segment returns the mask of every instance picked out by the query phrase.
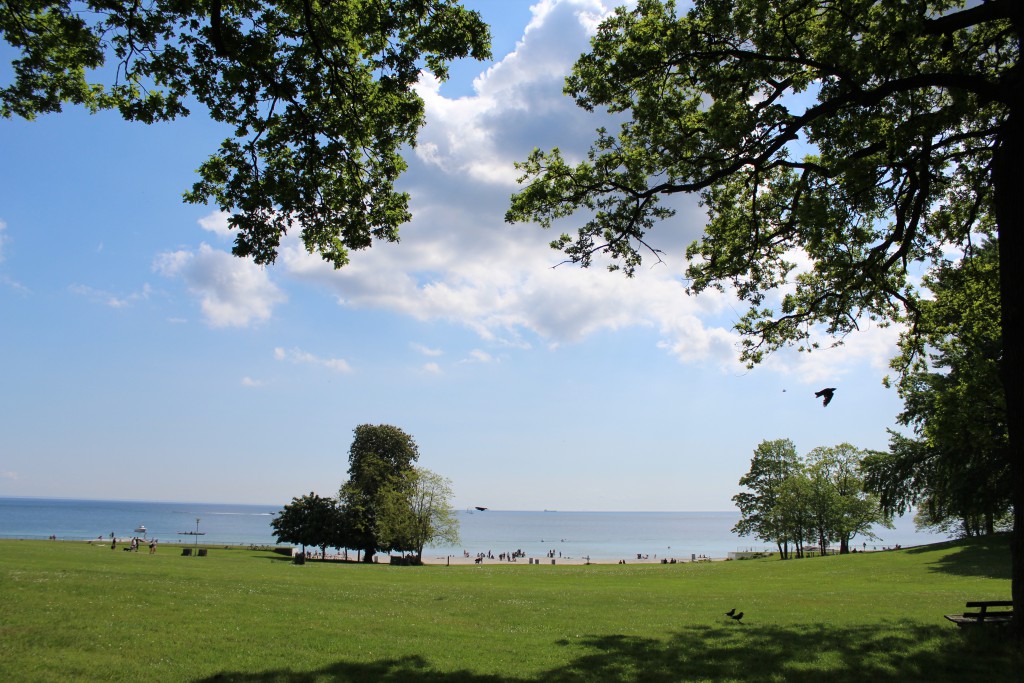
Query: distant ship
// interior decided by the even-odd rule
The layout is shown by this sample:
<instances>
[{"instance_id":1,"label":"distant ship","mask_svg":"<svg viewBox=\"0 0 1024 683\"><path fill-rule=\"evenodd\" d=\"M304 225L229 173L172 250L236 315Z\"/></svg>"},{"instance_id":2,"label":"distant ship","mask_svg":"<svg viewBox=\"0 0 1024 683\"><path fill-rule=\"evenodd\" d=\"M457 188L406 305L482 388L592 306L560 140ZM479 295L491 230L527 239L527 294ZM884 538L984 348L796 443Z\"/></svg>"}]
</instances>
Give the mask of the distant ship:
<instances>
[{"instance_id":1,"label":"distant ship","mask_svg":"<svg viewBox=\"0 0 1024 683\"><path fill-rule=\"evenodd\" d=\"M477 506L474 508L479 511L485 511L489 508L485 507Z\"/></svg>"}]
</instances>

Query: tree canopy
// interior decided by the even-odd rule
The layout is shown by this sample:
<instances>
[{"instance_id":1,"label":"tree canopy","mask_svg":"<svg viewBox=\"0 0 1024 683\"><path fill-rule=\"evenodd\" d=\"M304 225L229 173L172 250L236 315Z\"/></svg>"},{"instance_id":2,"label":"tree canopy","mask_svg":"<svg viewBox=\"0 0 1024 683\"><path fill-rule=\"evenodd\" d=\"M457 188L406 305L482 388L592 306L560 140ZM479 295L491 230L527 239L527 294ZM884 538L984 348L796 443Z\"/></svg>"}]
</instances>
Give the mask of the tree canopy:
<instances>
[{"instance_id":1,"label":"tree canopy","mask_svg":"<svg viewBox=\"0 0 1024 683\"><path fill-rule=\"evenodd\" d=\"M889 510L900 513L915 504L926 513L921 519L944 528L956 527L967 536L991 532L1010 507L1010 462L1008 458L1005 395L998 376L1002 352L1000 316L998 246L990 240L971 250L962 260L943 264L923 280L934 298L921 301L916 334L905 333L901 339L901 352L891 363L898 374L896 385L905 407L898 420L915 431L913 438L892 432L889 453L873 455L867 459L868 482Z\"/></svg>"},{"instance_id":2,"label":"tree canopy","mask_svg":"<svg viewBox=\"0 0 1024 683\"><path fill-rule=\"evenodd\" d=\"M739 480L739 484L747 489L735 495L733 499L742 517L732 530L740 536L752 536L768 542L775 542L783 559L788 558L790 541L794 540L786 522L781 513L783 509L778 503L784 494L782 485L802 468L795 446L790 439L764 440L755 449L749 471Z\"/></svg>"},{"instance_id":3,"label":"tree canopy","mask_svg":"<svg viewBox=\"0 0 1024 683\"><path fill-rule=\"evenodd\" d=\"M737 326L744 336L742 358L755 364L768 352L790 343L813 349L816 331L840 338L869 319L914 321L920 306L909 276L913 264L932 264L951 248L964 249L977 234L999 234L1003 361L999 370L1006 395L1014 509L1013 596L1016 609L1024 611L1024 341L1020 307L1024 284L1004 267L1024 259L1024 176L1018 169L1024 154L1024 68L1020 63L1024 2L1010 0L698 0L682 15L671 1L639 0L634 9L619 9L600 26L589 53L579 58L565 87L582 108L608 110L624 119L617 131L600 130L585 160L567 160L558 149L534 151L520 166L524 187L513 199L507 221L535 221L546 228L575 213L582 214L575 234L564 233L552 244L584 267L600 252L629 275L646 255L661 258L654 230L673 214L662 199L680 193L699 193L709 219L702 235L687 251L691 292L730 287L750 307Z\"/></svg>"},{"instance_id":4,"label":"tree canopy","mask_svg":"<svg viewBox=\"0 0 1024 683\"><path fill-rule=\"evenodd\" d=\"M116 108L127 120L148 123L176 119L199 107L231 133L199 168L199 179L185 196L187 202L212 203L230 213L229 224L238 231L233 252L262 264L274 262L282 235L298 225L306 248L338 267L347 263L350 250L368 248L374 240L397 241L399 225L409 220L408 195L395 189L395 181L406 165L398 151L413 143L424 121L422 101L412 89L423 67L444 80L450 60L466 57L489 58L489 30L476 12L466 10L455 0L366 0L321 3L299 0L272 2L225 2L221 0L90 0L83 2L20 0L0 7L0 37L19 54L12 64L10 83L0 83L0 116L27 118L58 111L66 104L82 105L93 111Z\"/></svg>"},{"instance_id":5,"label":"tree canopy","mask_svg":"<svg viewBox=\"0 0 1024 683\"><path fill-rule=\"evenodd\" d=\"M378 518L388 499L396 495L409 496L412 470L419 456L417 444L410 436L396 426L363 424L356 427L349 453L349 479L341 487L339 498L343 506L346 524L353 536L354 548L364 551L364 561L372 561L372 555L378 550L390 550L389 539L380 537Z\"/></svg>"},{"instance_id":6,"label":"tree canopy","mask_svg":"<svg viewBox=\"0 0 1024 683\"><path fill-rule=\"evenodd\" d=\"M880 507L878 495L866 491L862 463L869 452L858 449L846 442L833 447L817 447L808 454L804 465L809 478L811 527L823 553L828 544L838 542L840 555L850 552L850 541L855 537L876 538L872 529L873 525L891 526L890 516Z\"/></svg>"},{"instance_id":7,"label":"tree canopy","mask_svg":"<svg viewBox=\"0 0 1024 683\"><path fill-rule=\"evenodd\" d=\"M751 536L777 545L781 559L803 556L805 544L816 543L823 555L832 543L838 543L840 555L850 552L850 540L857 536L874 539L873 524L890 525L890 517L880 508L878 497L865 491L861 464L867 453L847 443L814 449L803 459L790 439L763 440L755 450L750 469L738 482L746 489L733 497L742 517L732 530L740 536Z\"/></svg>"},{"instance_id":8,"label":"tree canopy","mask_svg":"<svg viewBox=\"0 0 1024 683\"><path fill-rule=\"evenodd\" d=\"M459 523L451 503L452 494L451 480L424 468L414 467L406 473L402 486L389 488L382 493L377 514L377 533L383 546L396 550L412 552L417 564L422 562L423 549L427 544L439 541L449 545L459 544Z\"/></svg>"},{"instance_id":9,"label":"tree canopy","mask_svg":"<svg viewBox=\"0 0 1024 683\"><path fill-rule=\"evenodd\" d=\"M344 542L341 536L341 514L335 499L322 497L311 492L305 496L293 498L290 504L286 505L270 523L278 542L295 543L303 546L303 554L306 546L319 547L324 555L327 547L342 547Z\"/></svg>"}]
</instances>

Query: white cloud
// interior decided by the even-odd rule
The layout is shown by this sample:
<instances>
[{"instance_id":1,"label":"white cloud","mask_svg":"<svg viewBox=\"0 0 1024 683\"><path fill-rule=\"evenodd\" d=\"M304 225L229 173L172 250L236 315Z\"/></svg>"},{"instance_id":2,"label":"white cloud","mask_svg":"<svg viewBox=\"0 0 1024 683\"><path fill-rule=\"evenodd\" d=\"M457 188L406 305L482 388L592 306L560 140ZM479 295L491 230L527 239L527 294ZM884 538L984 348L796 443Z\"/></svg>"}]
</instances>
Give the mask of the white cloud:
<instances>
[{"instance_id":1,"label":"white cloud","mask_svg":"<svg viewBox=\"0 0 1024 683\"><path fill-rule=\"evenodd\" d=\"M233 237L234 231L229 227L228 220L231 214L230 213L217 210L197 220L203 229L218 235L223 238Z\"/></svg>"},{"instance_id":2,"label":"white cloud","mask_svg":"<svg viewBox=\"0 0 1024 683\"><path fill-rule=\"evenodd\" d=\"M257 388L263 386L263 382L246 376L241 379L241 385L245 387L252 388Z\"/></svg>"},{"instance_id":3,"label":"white cloud","mask_svg":"<svg viewBox=\"0 0 1024 683\"><path fill-rule=\"evenodd\" d=\"M422 368L423 372L430 374L441 374L441 368L437 363L431 362L423 365Z\"/></svg>"},{"instance_id":4,"label":"white cloud","mask_svg":"<svg viewBox=\"0 0 1024 683\"><path fill-rule=\"evenodd\" d=\"M0 283L14 290L24 294L29 292L28 288L24 285L5 274L0 273ZM0 263L3 263L5 259L5 246L9 239L9 236L5 234L8 226L4 220L0 219Z\"/></svg>"},{"instance_id":5,"label":"white cloud","mask_svg":"<svg viewBox=\"0 0 1024 683\"><path fill-rule=\"evenodd\" d=\"M884 327L868 322L859 330L847 335L840 346L834 346L835 340L822 334L811 338L819 343L819 348L809 352L801 352L791 349L780 351L768 357L763 366L792 378L800 384L813 385L822 382L837 382L850 373L852 367L869 367L879 370L879 376L886 374L889 361L897 352L898 337L903 328L899 325Z\"/></svg>"},{"instance_id":6,"label":"white cloud","mask_svg":"<svg viewBox=\"0 0 1024 683\"><path fill-rule=\"evenodd\" d=\"M533 146L548 147L557 145L565 149L588 140L597 124L562 93L563 81L577 58L587 49L598 20L608 9L598 0L546 0L532 7L533 17L516 49L476 78L473 84L476 96L451 99L441 95L441 83L427 73L416 87L426 104L428 124L420 133L416 153L422 161L448 173L467 176L478 182L494 183L512 189L518 174L512 162L524 159Z\"/></svg>"},{"instance_id":7,"label":"white cloud","mask_svg":"<svg viewBox=\"0 0 1024 683\"><path fill-rule=\"evenodd\" d=\"M466 358L461 361L463 363L489 363L497 361L491 354L479 349L472 349Z\"/></svg>"},{"instance_id":8,"label":"white cloud","mask_svg":"<svg viewBox=\"0 0 1024 683\"><path fill-rule=\"evenodd\" d=\"M351 264L338 271L306 251L296 238L285 238L278 261L288 276L332 291L340 305L360 309L384 309L424 321L445 321L467 327L492 346L528 347L537 342L550 346L576 343L596 333L634 328L649 328L654 346L685 363L714 364L728 371L740 370L735 324L743 307L727 294L708 292L694 298L685 294L685 245L698 236L706 218L695 197L672 198L677 217L656 227L648 238L664 252L661 263L641 266L634 279L607 272L599 260L587 271L568 264L553 268L564 258L547 246L553 236L534 225L508 225L503 221L511 193L516 191L514 161L525 159L533 148L559 146L568 157L582 157L594 137L595 127L616 125L609 118L585 113L561 92L564 78L576 58L586 50L597 19L611 8L593 0L544 0L533 7L534 17L515 50L476 78L472 97L447 98L437 82L425 76L418 88L426 103L427 124L401 183L411 193L413 221L402 227L402 244L375 244L372 249L353 254ZM568 219L558 230L573 233L580 220ZM816 353L798 364L822 363Z\"/></svg>"},{"instance_id":9,"label":"white cloud","mask_svg":"<svg viewBox=\"0 0 1024 683\"><path fill-rule=\"evenodd\" d=\"M13 471L0 471L0 479L4 479L15 480L19 479L18 473Z\"/></svg>"},{"instance_id":10,"label":"white cloud","mask_svg":"<svg viewBox=\"0 0 1024 683\"><path fill-rule=\"evenodd\" d=\"M443 355L443 351L439 349L430 348L424 345L415 342L410 344L410 347L423 355L434 357Z\"/></svg>"},{"instance_id":11,"label":"white cloud","mask_svg":"<svg viewBox=\"0 0 1024 683\"><path fill-rule=\"evenodd\" d=\"M270 279L266 270L247 260L238 258L225 251L215 250L203 242L195 252L182 250L160 254L154 264L154 270L167 277L180 277L193 295L199 298L202 312L207 323L214 327L244 327L267 320L271 317L274 306L285 301L287 297Z\"/></svg>"},{"instance_id":12,"label":"white cloud","mask_svg":"<svg viewBox=\"0 0 1024 683\"><path fill-rule=\"evenodd\" d=\"M664 264L640 270L634 279L607 273L600 262L587 271L570 265L553 268L563 257L546 246L552 236L532 225L510 226L503 221L510 194L515 190L513 161L525 159L534 146L559 146L569 154L582 155L593 137L593 128L609 122L587 114L561 93L563 80L577 57L586 50L595 19L606 12L606 6L592 0L565 0L534 5L534 18L515 51L477 77L474 96L449 100L429 78L419 85L426 102L428 121L403 183L412 195L413 221L402 229L402 244L380 244L354 255L350 265L335 271L291 237L283 243L279 261L289 276L328 288L344 307L391 310L423 321L442 320L464 325L492 345L528 347L534 335L548 345L575 343L597 332L645 326L661 339L660 347L684 361L735 363L735 338L727 327L701 322L720 313L727 303L724 296L686 297L683 281L685 243L675 226L660 226L667 244ZM703 225L703 215L693 199L677 202L686 224Z\"/></svg>"},{"instance_id":13,"label":"white cloud","mask_svg":"<svg viewBox=\"0 0 1024 683\"><path fill-rule=\"evenodd\" d=\"M69 290L94 302L113 308L126 308L140 301L148 300L153 290L147 282L141 290L125 295L116 295L104 290L94 288L87 285L75 284L69 286Z\"/></svg>"},{"instance_id":14,"label":"white cloud","mask_svg":"<svg viewBox=\"0 0 1024 683\"><path fill-rule=\"evenodd\" d=\"M297 364L309 364L324 367L338 372L345 373L351 372L351 368L347 361L337 358L321 358L311 353L295 348L289 350L279 347L274 349L274 358L281 361L286 361Z\"/></svg>"}]
</instances>

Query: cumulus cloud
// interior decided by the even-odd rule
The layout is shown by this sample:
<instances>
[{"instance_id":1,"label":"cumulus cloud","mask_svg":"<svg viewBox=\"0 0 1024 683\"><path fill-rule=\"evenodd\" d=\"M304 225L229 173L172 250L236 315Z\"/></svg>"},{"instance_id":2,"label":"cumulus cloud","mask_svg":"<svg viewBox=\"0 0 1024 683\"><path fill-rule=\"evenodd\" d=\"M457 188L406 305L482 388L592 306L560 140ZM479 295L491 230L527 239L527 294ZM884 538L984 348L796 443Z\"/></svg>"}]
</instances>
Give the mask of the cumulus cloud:
<instances>
[{"instance_id":1,"label":"cumulus cloud","mask_svg":"<svg viewBox=\"0 0 1024 683\"><path fill-rule=\"evenodd\" d=\"M213 233L223 238L228 238L233 236L233 232L227 223L231 213L217 210L199 219L198 222L203 229Z\"/></svg>"},{"instance_id":2,"label":"cumulus cloud","mask_svg":"<svg viewBox=\"0 0 1024 683\"><path fill-rule=\"evenodd\" d=\"M257 388L263 386L263 382L246 376L242 378L241 383L242 386L250 388Z\"/></svg>"},{"instance_id":3,"label":"cumulus cloud","mask_svg":"<svg viewBox=\"0 0 1024 683\"><path fill-rule=\"evenodd\" d=\"M327 368L337 372L346 373L351 372L351 368L348 362L343 359L337 358L321 358L313 354L297 348L286 350L280 346L274 349L274 358L281 361L286 361L297 364L307 364L319 366Z\"/></svg>"},{"instance_id":4,"label":"cumulus cloud","mask_svg":"<svg viewBox=\"0 0 1024 683\"><path fill-rule=\"evenodd\" d=\"M473 95L451 98L427 75L417 87L426 104L427 122L401 183L411 196L413 220L402 228L401 244L375 244L373 248L353 255L349 266L336 271L290 236L283 242L278 262L290 278L317 285L332 293L342 306L358 309L384 309L424 321L443 321L465 326L494 347L556 346L576 343L596 333L642 327L651 331L652 345L682 362L715 365L727 371L739 370L737 336L732 329L743 308L727 293L708 292L694 298L685 294L685 246L700 234L706 218L695 197L677 197L668 201L678 216L656 227L648 237L664 253L643 266L632 279L608 273L600 261L588 269L559 264L564 257L547 246L553 236L534 225L508 225L503 221L511 193L516 191L514 162L525 159L533 148L558 146L569 159L583 157L599 126L615 127L611 117L584 112L562 93L564 79L577 57L586 50L597 23L613 6L593 0L546 0L533 6L533 19L514 50L475 78ZM570 217L558 230L573 233L581 220ZM799 363L818 363L820 354L811 354Z\"/></svg>"},{"instance_id":5,"label":"cumulus cloud","mask_svg":"<svg viewBox=\"0 0 1024 683\"><path fill-rule=\"evenodd\" d=\"M579 149L590 137L597 124L562 93L564 79L578 56L587 50L589 39L607 8L597 0L557 0L540 2L532 7L533 17L516 49L477 77L473 84L475 96L450 99L441 94L441 82L425 74L416 88L426 104L428 123L420 134L416 153L421 161L451 174L465 175L477 182L495 183L508 188L514 187L518 173L512 165L534 146L547 147L557 145L566 150Z\"/></svg>"},{"instance_id":6,"label":"cumulus cloud","mask_svg":"<svg viewBox=\"0 0 1024 683\"><path fill-rule=\"evenodd\" d=\"M181 278L191 293L198 298L206 322L213 327L244 327L270 319L274 306L285 301L287 297L270 279L266 270L247 260L237 258L227 252L215 249L204 243L196 251L182 250L164 253L158 256L153 266L157 272L167 277Z\"/></svg>"},{"instance_id":7,"label":"cumulus cloud","mask_svg":"<svg viewBox=\"0 0 1024 683\"><path fill-rule=\"evenodd\" d=\"M584 112L562 93L563 80L577 57L586 50L597 21L611 8L595 0L546 1L533 6L533 19L514 51L484 72L474 81L475 95L453 99L444 97L437 83L426 78L419 87L426 103L427 123L403 183L412 196L413 221L402 229L402 244L377 244L370 250L353 255L351 264L337 271L309 253L294 239L285 240L279 261L290 277L318 284L335 294L340 305L355 308L383 308L426 321L447 321L468 327L493 346L530 347L536 340L548 346L576 343L595 333L637 327L649 328L660 340L659 347L682 360L734 364L736 339L728 326L714 321L727 304L725 296L687 297L684 290L685 246L704 223L695 199L676 200L681 226L660 226L665 252L662 263L642 268L634 279L607 273L600 262L587 271L570 265L557 266L563 257L547 246L552 236L532 225L509 226L503 221L510 194L516 190L514 162L525 158L535 146L559 146L568 154L582 155L593 138L593 129L610 121Z\"/></svg>"}]
</instances>

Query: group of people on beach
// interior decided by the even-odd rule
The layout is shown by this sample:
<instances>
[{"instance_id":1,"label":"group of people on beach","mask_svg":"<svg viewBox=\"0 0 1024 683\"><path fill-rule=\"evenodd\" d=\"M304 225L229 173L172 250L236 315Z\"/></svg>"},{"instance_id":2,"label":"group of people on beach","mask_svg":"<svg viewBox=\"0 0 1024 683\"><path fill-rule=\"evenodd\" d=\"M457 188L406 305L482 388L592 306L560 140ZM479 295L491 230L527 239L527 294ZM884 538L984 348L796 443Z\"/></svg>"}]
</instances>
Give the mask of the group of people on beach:
<instances>
[{"instance_id":1,"label":"group of people on beach","mask_svg":"<svg viewBox=\"0 0 1024 683\"><path fill-rule=\"evenodd\" d=\"M520 549L513 552L507 552L501 553L496 557L501 561L506 561L513 562L522 557L525 557L525 553ZM484 559L494 559L496 558L490 550L485 553L481 552L475 555L475 559L478 563ZM468 559L471 557L469 551L464 549L464 557Z\"/></svg>"},{"instance_id":2,"label":"group of people on beach","mask_svg":"<svg viewBox=\"0 0 1024 683\"><path fill-rule=\"evenodd\" d=\"M137 537L133 537L128 546L123 549L127 552L137 552L139 548L140 542L145 540ZM157 539L150 539L148 546L150 555L155 554L157 546ZM116 550L117 544L117 539L113 533L111 533L111 550Z\"/></svg>"},{"instance_id":3,"label":"group of people on beach","mask_svg":"<svg viewBox=\"0 0 1024 683\"><path fill-rule=\"evenodd\" d=\"M500 561L515 562L528 556L521 548L515 551L507 551L498 554L497 559ZM466 559L473 557L476 563L480 563L486 559L496 559L492 551L488 550L486 553L480 552L475 555L471 555L469 551L464 549L463 554ZM556 550L548 550L547 557L552 559L556 557ZM562 558L561 552L557 552L557 557Z\"/></svg>"}]
</instances>

